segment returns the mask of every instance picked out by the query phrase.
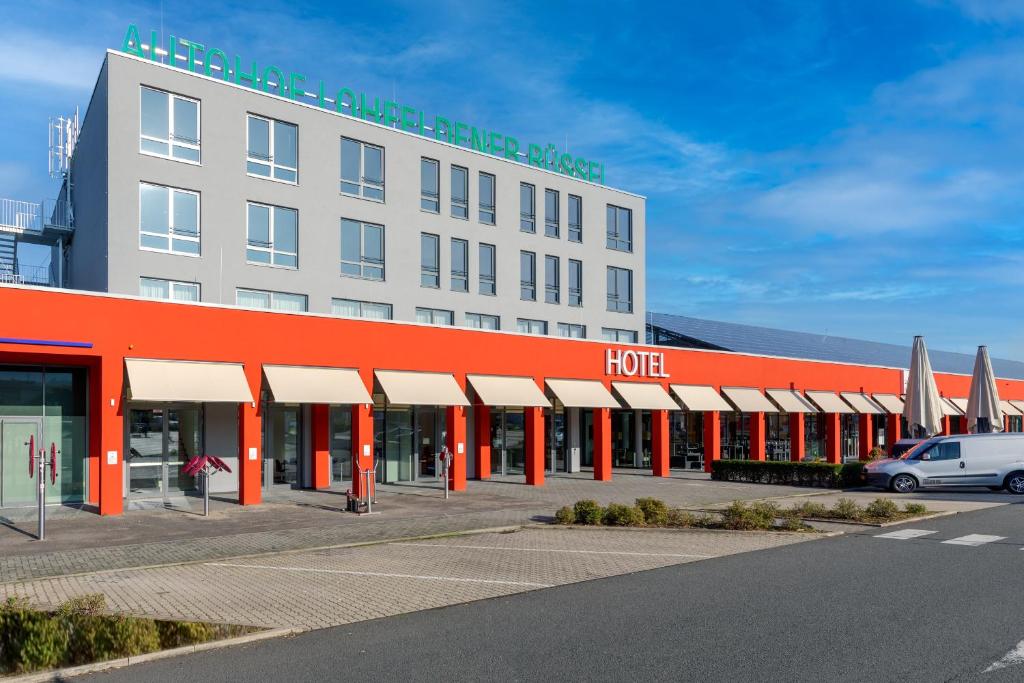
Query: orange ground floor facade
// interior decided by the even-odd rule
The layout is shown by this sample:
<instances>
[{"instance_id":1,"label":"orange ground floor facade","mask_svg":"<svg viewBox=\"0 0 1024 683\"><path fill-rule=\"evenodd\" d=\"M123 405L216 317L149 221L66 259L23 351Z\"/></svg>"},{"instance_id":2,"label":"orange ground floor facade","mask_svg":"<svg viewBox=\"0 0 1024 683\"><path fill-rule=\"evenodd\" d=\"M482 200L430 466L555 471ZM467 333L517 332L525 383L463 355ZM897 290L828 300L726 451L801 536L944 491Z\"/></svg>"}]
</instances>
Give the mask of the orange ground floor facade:
<instances>
[{"instance_id":1,"label":"orange ground floor facade","mask_svg":"<svg viewBox=\"0 0 1024 683\"><path fill-rule=\"evenodd\" d=\"M29 457L57 457L59 477L48 485L48 500L91 502L104 516L121 514L130 499L191 492L196 484L180 471L187 458L206 453L227 459L233 472L213 477L210 490L234 494L242 505L259 504L268 488L347 486L360 496L366 472L380 482L439 478L444 453L452 454L447 486L459 492L469 479L519 475L527 485L542 486L549 473L592 469L594 480L609 480L617 467L639 468L664 477L674 468L706 469L718 458L843 461L868 458L874 447L887 448L901 436L901 420L894 407L904 384L904 370L718 352L555 338L445 327L250 310L21 287L0 287L0 464L3 474L0 507L30 504ZM968 396L969 376L936 374L940 393L951 399ZM999 379L1000 398L1024 402L1024 381ZM963 421L952 403L943 428L951 434L963 430ZM1007 416L1007 429L1020 429L1020 416Z\"/></svg>"}]
</instances>

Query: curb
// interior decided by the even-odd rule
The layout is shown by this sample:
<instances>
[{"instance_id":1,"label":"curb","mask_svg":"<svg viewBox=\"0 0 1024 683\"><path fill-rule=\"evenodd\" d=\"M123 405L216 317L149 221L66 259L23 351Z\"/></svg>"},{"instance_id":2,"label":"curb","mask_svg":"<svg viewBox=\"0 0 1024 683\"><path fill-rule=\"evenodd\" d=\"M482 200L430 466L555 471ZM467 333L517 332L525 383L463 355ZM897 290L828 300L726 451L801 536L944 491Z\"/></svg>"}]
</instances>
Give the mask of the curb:
<instances>
[{"instance_id":1,"label":"curb","mask_svg":"<svg viewBox=\"0 0 1024 683\"><path fill-rule=\"evenodd\" d=\"M299 634L306 630L301 628L276 628L225 639L205 642L193 645L152 652L139 655L65 668L2 678L5 683L39 683L62 680L66 678L99 672L199 652L224 648L275 638Z\"/></svg>"}]
</instances>

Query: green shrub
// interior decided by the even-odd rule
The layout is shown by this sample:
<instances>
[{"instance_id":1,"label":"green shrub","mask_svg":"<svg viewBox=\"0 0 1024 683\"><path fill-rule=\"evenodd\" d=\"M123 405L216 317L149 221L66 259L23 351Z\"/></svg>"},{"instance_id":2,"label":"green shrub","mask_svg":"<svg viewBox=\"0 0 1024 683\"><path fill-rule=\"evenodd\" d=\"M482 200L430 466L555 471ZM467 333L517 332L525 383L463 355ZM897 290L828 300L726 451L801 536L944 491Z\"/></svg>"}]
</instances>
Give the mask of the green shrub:
<instances>
[{"instance_id":1,"label":"green shrub","mask_svg":"<svg viewBox=\"0 0 1024 683\"><path fill-rule=\"evenodd\" d=\"M576 514L573 508L568 506L564 506L558 510L555 515L555 520L556 524L569 525L576 523Z\"/></svg>"},{"instance_id":2,"label":"green shrub","mask_svg":"<svg viewBox=\"0 0 1024 683\"><path fill-rule=\"evenodd\" d=\"M877 498L865 507L865 513L870 517L881 519L891 519L897 516L899 512L899 506L891 500L883 498Z\"/></svg>"},{"instance_id":3,"label":"green shrub","mask_svg":"<svg viewBox=\"0 0 1024 683\"><path fill-rule=\"evenodd\" d=\"M834 464L816 461L798 462L738 460L716 460L711 462L711 476L713 480L835 488L840 488L861 485L863 464L859 463Z\"/></svg>"},{"instance_id":4,"label":"green shrub","mask_svg":"<svg viewBox=\"0 0 1024 683\"><path fill-rule=\"evenodd\" d=\"M157 621L156 625L161 649L168 649L208 641L218 637L218 629L213 625L195 622Z\"/></svg>"},{"instance_id":5,"label":"green shrub","mask_svg":"<svg viewBox=\"0 0 1024 683\"><path fill-rule=\"evenodd\" d=\"M12 671L21 673L58 666L63 661L68 643L67 631L47 613L35 611L27 607L24 601L8 599L0 612L0 663L5 671Z\"/></svg>"},{"instance_id":6,"label":"green shrub","mask_svg":"<svg viewBox=\"0 0 1024 683\"><path fill-rule=\"evenodd\" d=\"M676 509L672 509L667 512L666 517L665 525L670 527L687 528L697 526L697 519L692 513L682 510Z\"/></svg>"},{"instance_id":7,"label":"green shrub","mask_svg":"<svg viewBox=\"0 0 1024 683\"><path fill-rule=\"evenodd\" d=\"M616 503L612 503L607 506L604 511L603 522L605 526L622 526L627 527L644 525L644 515L640 508L636 506L630 506Z\"/></svg>"},{"instance_id":8,"label":"green shrub","mask_svg":"<svg viewBox=\"0 0 1024 683\"><path fill-rule=\"evenodd\" d=\"M864 511L853 499L841 498L836 502L831 511L831 515L836 518L846 520L857 520L862 516Z\"/></svg>"},{"instance_id":9,"label":"green shrub","mask_svg":"<svg viewBox=\"0 0 1024 683\"><path fill-rule=\"evenodd\" d=\"M828 516L828 510L826 506L820 503L813 501L806 501L793 510L801 517L814 518L822 518Z\"/></svg>"},{"instance_id":10,"label":"green shrub","mask_svg":"<svg viewBox=\"0 0 1024 683\"><path fill-rule=\"evenodd\" d=\"M755 503L749 506L741 501L734 501L723 512L723 526L728 529L741 530L760 530L774 528L775 520L779 513L777 506L771 503Z\"/></svg>"},{"instance_id":11,"label":"green shrub","mask_svg":"<svg viewBox=\"0 0 1024 683\"><path fill-rule=\"evenodd\" d=\"M916 515L920 515L924 514L928 511L926 505L919 503L907 503L904 507L905 512L909 514Z\"/></svg>"},{"instance_id":12,"label":"green shrub","mask_svg":"<svg viewBox=\"0 0 1024 683\"><path fill-rule=\"evenodd\" d=\"M786 530L791 531L799 531L811 528L811 527L803 522L796 509L790 509L782 512L782 522L781 527Z\"/></svg>"},{"instance_id":13,"label":"green shrub","mask_svg":"<svg viewBox=\"0 0 1024 683\"><path fill-rule=\"evenodd\" d=\"M667 523L669 511L668 506L662 500L655 498L646 497L636 499L636 506L642 511L644 518L646 524L650 526L663 526Z\"/></svg>"},{"instance_id":14,"label":"green shrub","mask_svg":"<svg viewBox=\"0 0 1024 683\"><path fill-rule=\"evenodd\" d=\"M604 512L601 506L595 500L584 499L577 502L574 506L574 516L577 523L587 525L599 525L602 523Z\"/></svg>"},{"instance_id":15,"label":"green shrub","mask_svg":"<svg viewBox=\"0 0 1024 683\"><path fill-rule=\"evenodd\" d=\"M868 455L870 460L875 460L887 458L888 456L887 452L882 448L878 446L874 446L871 450Z\"/></svg>"}]
</instances>

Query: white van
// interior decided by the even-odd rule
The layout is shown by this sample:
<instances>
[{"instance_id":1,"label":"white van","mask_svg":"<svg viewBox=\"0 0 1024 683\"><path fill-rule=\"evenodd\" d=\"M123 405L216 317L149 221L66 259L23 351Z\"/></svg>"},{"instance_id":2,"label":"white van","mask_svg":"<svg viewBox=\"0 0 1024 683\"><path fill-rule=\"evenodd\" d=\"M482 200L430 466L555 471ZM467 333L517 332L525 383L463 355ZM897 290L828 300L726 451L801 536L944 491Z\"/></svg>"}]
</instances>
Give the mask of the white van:
<instances>
[{"instance_id":1,"label":"white van","mask_svg":"<svg viewBox=\"0 0 1024 683\"><path fill-rule=\"evenodd\" d=\"M890 489L899 493L908 493L920 487L984 486L994 490L1006 489L1014 494L1024 494L1024 433L992 433L932 437L924 441L897 459L885 459L867 463L863 469L867 484Z\"/></svg>"}]
</instances>

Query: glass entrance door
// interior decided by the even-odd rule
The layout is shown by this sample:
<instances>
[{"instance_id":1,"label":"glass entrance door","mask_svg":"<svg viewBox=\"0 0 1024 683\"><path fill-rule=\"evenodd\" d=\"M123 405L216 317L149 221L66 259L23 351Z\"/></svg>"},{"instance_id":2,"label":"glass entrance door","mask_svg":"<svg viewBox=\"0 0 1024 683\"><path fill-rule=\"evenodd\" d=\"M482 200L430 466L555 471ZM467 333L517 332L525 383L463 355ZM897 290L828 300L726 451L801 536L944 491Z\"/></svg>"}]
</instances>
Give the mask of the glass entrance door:
<instances>
[{"instance_id":1,"label":"glass entrance door","mask_svg":"<svg viewBox=\"0 0 1024 683\"><path fill-rule=\"evenodd\" d=\"M525 415L522 409L518 410L495 407L491 409L491 436L492 474L503 475L525 473Z\"/></svg>"},{"instance_id":2,"label":"glass entrance door","mask_svg":"<svg viewBox=\"0 0 1024 683\"><path fill-rule=\"evenodd\" d=\"M191 458L201 454L202 442L201 406L180 406L155 408L133 409L129 410L129 444L126 475L128 498L133 499L161 497L165 498L194 491L196 487L195 478L184 474L181 470Z\"/></svg>"},{"instance_id":3,"label":"glass entrance door","mask_svg":"<svg viewBox=\"0 0 1024 683\"><path fill-rule=\"evenodd\" d=\"M432 408L418 407L416 411L416 422L418 453L418 471L417 478L435 478L439 475L437 466L439 446L437 436L438 430L436 409Z\"/></svg>"},{"instance_id":4,"label":"glass entrance door","mask_svg":"<svg viewBox=\"0 0 1024 683\"><path fill-rule=\"evenodd\" d=\"M41 443L42 431L42 420L29 418L0 418L0 507L28 506L35 502L38 472L38 467L29 477L30 463L29 452L30 444L34 445L37 458L40 449L47 450ZM48 469L44 479L48 490L51 486ZM46 458L50 455L46 450Z\"/></svg>"},{"instance_id":5,"label":"glass entrance door","mask_svg":"<svg viewBox=\"0 0 1024 683\"><path fill-rule=\"evenodd\" d=\"M286 486L299 486L302 427L302 409L299 405L267 404L265 411L266 417L264 421L265 486L281 485Z\"/></svg>"},{"instance_id":6,"label":"glass entrance door","mask_svg":"<svg viewBox=\"0 0 1024 683\"><path fill-rule=\"evenodd\" d=\"M562 408L544 410L545 432L545 437L548 447L548 459L547 468L549 472L564 472L568 471L566 458L567 454L567 444L566 440L567 432L567 414Z\"/></svg>"}]
</instances>

